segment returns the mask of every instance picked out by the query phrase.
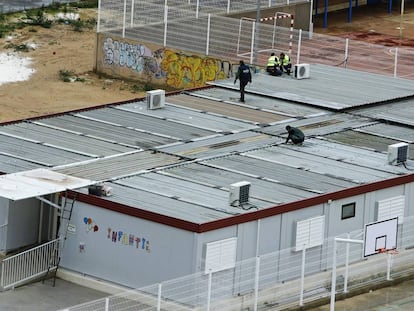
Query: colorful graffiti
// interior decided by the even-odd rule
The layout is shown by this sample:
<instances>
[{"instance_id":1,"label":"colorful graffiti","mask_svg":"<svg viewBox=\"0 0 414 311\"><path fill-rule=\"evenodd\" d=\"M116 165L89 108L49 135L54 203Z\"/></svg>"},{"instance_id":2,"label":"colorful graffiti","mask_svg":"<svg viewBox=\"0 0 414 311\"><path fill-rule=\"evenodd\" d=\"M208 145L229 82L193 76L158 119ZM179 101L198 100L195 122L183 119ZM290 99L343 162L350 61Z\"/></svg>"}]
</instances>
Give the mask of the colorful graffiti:
<instances>
[{"instance_id":1,"label":"colorful graffiti","mask_svg":"<svg viewBox=\"0 0 414 311\"><path fill-rule=\"evenodd\" d=\"M115 231L108 227L107 232L107 238L111 240L111 241L115 243L119 242L123 245L135 247L136 249L143 250L149 253L150 253L150 244L148 239L129 233L126 233L120 230L116 231Z\"/></svg>"},{"instance_id":2,"label":"colorful graffiti","mask_svg":"<svg viewBox=\"0 0 414 311\"><path fill-rule=\"evenodd\" d=\"M133 44L126 42L118 41L111 38L106 38L103 43L104 59L104 64L122 67L132 70L140 74L150 75L149 77L161 78L165 76L160 67L161 57L158 52L152 53L145 45L137 44Z\"/></svg>"},{"instance_id":3,"label":"colorful graffiti","mask_svg":"<svg viewBox=\"0 0 414 311\"><path fill-rule=\"evenodd\" d=\"M148 80L157 79L165 79L165 85L178 89L183 88L191 88L204 86L206 82L215 80L228 78L232 76L232 65L228 62L206 56L190 55L164 48L152 51L144 45L118 41L111 38L106 38L103 43L104 57L104 64L112 66L118 66L132 70L143 76Z\"/></svg>"}]
</instances>

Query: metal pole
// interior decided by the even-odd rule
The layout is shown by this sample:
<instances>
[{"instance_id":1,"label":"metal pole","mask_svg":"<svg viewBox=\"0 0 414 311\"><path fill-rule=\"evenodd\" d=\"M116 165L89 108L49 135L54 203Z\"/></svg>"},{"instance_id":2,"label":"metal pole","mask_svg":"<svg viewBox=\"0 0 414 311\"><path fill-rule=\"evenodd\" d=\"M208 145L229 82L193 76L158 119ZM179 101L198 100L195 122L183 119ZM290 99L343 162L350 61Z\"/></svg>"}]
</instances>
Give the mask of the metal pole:
<instances>
[{"instance_id":1,"label":"metal pole","mask_svg":"<svg viewBox=\"0 0 414 311\"><path fill-rule=\"evenodd\" d=\"M398 77L397 76L397 68L398 52L398 47L396 47L395 50L394 65L394 78Z\"/></svg>"},{"instance_id":2,"label":"metal pole","mask_svg":"<svg viewBox=\"0 0 414 311\"><path fill-rule=\"evenodd\" d=\"M254 311L257 311L258 303L258 290L259 286L260 266L260 257L257 256L256 259L256 264L255 279L255 283L254 300Z\"/></svg>"},{"instance_id":3,"label":"metal pole","mask_svg":"<svg viewBox=\"0 0 414 311\"><path fill-rule=\"evenodd\" d=\"M261 225L260 219L258 219L257 224L257 229L256 246L256 256L259 256L259 252L260 236L260 223Z\"/></svg>"},{"instance_id":4,"label":"metal pole","mask_svg":"<svg viewBox=\"0 0 414 311\"><path fill-rule=\"evenodd\" d=\"M344 293L348 293L347 286L349 271L349 257L350 247L350 243L347 243L346 246L346 250L345 267L344 285ZM350 234L348 232L347 236L348 240L350 238Z\"/></svg>"},{"instance_id":5,"label":"metal pole","mask_svg":"<svg viewBox=\"0 0 414 311\"><path fill-rule=\"evenodd\" d=\"M257 56L256 55L256 49L258 49L254 47L256 47L255 35L256 27L257 22L253 22L252 34L251 51L250 63L252 64L256 63Z\"/></svg>"},{"instance_id":6,"label":"metal pole","mask_svg":"<svg viewBox=\"0 0 414 311\"><path fill-rule=\"evenodd\" d=\"M163 41L164 47L165 47L167 43L166 40L167 42L167 33L168 17L168 7L169 6L165 5L164 10L164 43Z\"/></svg>"},{"instance_id":7,"label":"metal pole","mask_svg":"<svg viewBox=\"0 0 414 311\"><path fill-rule=\"evenodd\" d=\"M133 28L134 22L134 0L132 0L131 3L131 26L130 24L131 28Z\"/></svg>"},{"instance_id":8,"label":"metal pole","mask_svg":"<svg viewBox=\"0 0 414 311\"><path fill-rule=\"evenodd\" d=\"M161 309L161 305L162 289L162 285L160 282L158 285L158 290L157 305L157 311L160 311Z\"/></svg>"},{"instance_id":9,"label":"metal pole","mask_svg":"<svg viewBox=\"0 0 414 311\"><path fill-rule=\"evenodd\" d=\"M126 21L126 9L127 5L126 4L126 0L124 0L124 5L123 20L122 36L122 38L125 38Z\"/></svg>"},{"instance_id":10,"label":"metal pole","mask_svg":"<svg viewBox=\"0 0 414 311\"><path fill-rule=\"evenodd\" d=\"M299 305L302 306L303 306L304 290L304 285L305 271L306 253L306 247L304 244L302 252L302 260L301 275L301 279L300 294L300 298Z\"/></svg>"},{"instance_id":11,"label":"metal pole","mask_svg":"<svg viewBox=\"0 0 414 311\"><path fill-rule=\"evenodd\" d=\"M311 39L313 34L313 0L311 0L310 3L310 11L309 28L309 39Z\"/></svg>"},{"instance_id":12,"label":"metal pole","mask_svg":"<svg viewBox=\"0 0 414 311\"><path fill-rule=\"evenodd\" d=\"M196 16L197 20L199 16L199 3L200 5L199 0L197 0L196 9Z\"/></svg>"},{"instance_id":13,"label":"metal pole","mask_svg":"<svg viewBox=\"0 0 414 311\"><path fill-rule=\"evenodd\" d=\"M298 45L297 58L296 63L299 64L300 58L301 46L302 30L302 29L299 30Z\"/></svg>"},{"instance_id":14,"label":"metal pole","mask_svg":"<svg viewBox=\"0 0 414 311\"><path fill-rule=\"evenodd\" d=\"M107 296L105 299L105 311L109 311L109 299Z\"/></svg>"},{"instance_id":15,"label":"metal pole","mask_svg":"<svg viewBox=\"0 0 414 311\"><path fill-rule=\"evenodd\" d=\"M255 43L254 46L253 52L254 54L251 63L257 64L258 62L258 57L257 52L258 54L259 33L260 14L261 12L261 0L257 0L256 15L256 19L253 36L253 40L251 40Z\"/></svg>"},{"instance_id":16,"label":"metal pole","mask_svg":"<svg viewBox=\"0 0 414 311\"><path fill-rule=\"evenodd\" d=\"M332 272L331 288L330 305L330 311L334 311L335 309L335 301L336 281L336 270L337 250L337 242L335 238L334 241L334 249L333 253Z\"/></svg>"},{"instance_id":17,"label":"metal pole","mask_svg":"<svg viewBox=\"0 0 414 311\"><path fill-rule=\"evenodd\" d=\"M210 268L209 273L208 280L208 284L207 301L207 306L206 310L209 311L210 311L211 297L212 278L212 271Z\"/></svg>"},{"instance_id":18,"label":"metal pole","mask_svg":"<svg viewBox=\"0 0 414 311\"><path fill-rule=\"evenodd\" d=\"M230 12L230 1L232 0L228 0L227 5L227 14L231 13Z\"/></svg>"},{"instance_id":19,"label":"metal pole","mask_svg":"<svg viewBox=\"0 0 414 311\"><path fill-rule=\"evenodd\" d=\"M207 32L206 45L206 55L209 55L209 46L210 30L210 24L211 14L208 14Z\"/></svg>"},{"instance_id":20,"label":"metal pole","mask_svg":"<svg viewBox=\"0 0 414 311\"><path fill-rule=\"evenodd\" d=\"M402 38L403 34L403 22L404 6L405 0L401 0L401 7L400 22L400 38Z\"/></svg>"},{"instance_id":21,"label":"metal pole","mask_svg":"<svg viewBox=\"0 0 414 311\"><path fill-rule=\"evenodd\" d=\"M349 44L349 38L346 38L345 54L344 65L345 69L347 65L348 56Z\"/></svg>"}]
</instances>

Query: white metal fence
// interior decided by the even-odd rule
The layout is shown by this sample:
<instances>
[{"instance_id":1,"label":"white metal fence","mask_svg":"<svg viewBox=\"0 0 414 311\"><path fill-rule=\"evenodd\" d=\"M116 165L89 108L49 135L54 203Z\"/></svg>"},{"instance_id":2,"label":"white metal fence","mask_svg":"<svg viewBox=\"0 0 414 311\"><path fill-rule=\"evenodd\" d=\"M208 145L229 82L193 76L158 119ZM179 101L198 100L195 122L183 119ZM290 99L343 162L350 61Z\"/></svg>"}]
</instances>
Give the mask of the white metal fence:
<instances>
[{"instance_id":1,"label":"white metal fence","mask_svg":"<svg viewBox=\"0 0 414 311\"><path fill-rule=\"evenodd\" d=\"M227 7L224 1L213 1L209 2L197 1L195 5L199 10L194 11L194 1L177 2L169 1L167 6L156 2L146 3L140 1L126 0L121 3L108 0L102 0L99 8L98 25L98 32L115 35L182 51L215 57L236 62L241 58L256 66L265 66L271 52L289 52L293 63L318 63L404 78L414 79L414 48L390 47L339 37L328 36L296 29L292 30L289 26L291 20L285 19L276 22L257 23L252 18L246 18L236 19L220 15L210 8L220 8L220 4ZM256 8L258 2L252 1L231 2L230 8L236 8L240 11ZM261 0L261 4L263 8L269 5L276 7L289 3L285 1L270 2Z\"/></svg>"},{"instance_id":2,"label":"white metal fence","mask_svg":"<svg viewBox=\"0 0 414 311\"><path fill-rule=\"evenodd\" d=\"M48 271L52 271L57 268L57 262L59 247L59 238L36 247L9 257L4 258L1 263L0 288L2 290L9 289L46 274Z\"/></svg>"},{"instance_id":3,"label":"white metal fence","mask_svg":"<svg viewBox=\"0 0 414 311\"><path fill-rule=\"evenodd\" d=\"M336 255L336 277L334 282L332 278L334 238L326 239L322 246L297 252L293 249L287 249L238 262L234 268L209 274L199 273L168 281L65 309L67 311L117 311L138 310L142 311L177 310L270 310L281 310L303 306L320 299L329 299L334 294L357 291L367 287L389 282L394 279L414 274L414 217L404 219L404 224L399 225L398 240L398 254L387 253L364 257L363 244L342 244ZM363 231L359 230L340 236L345 239L363 240Z\"/></svg>"}]
</instances>

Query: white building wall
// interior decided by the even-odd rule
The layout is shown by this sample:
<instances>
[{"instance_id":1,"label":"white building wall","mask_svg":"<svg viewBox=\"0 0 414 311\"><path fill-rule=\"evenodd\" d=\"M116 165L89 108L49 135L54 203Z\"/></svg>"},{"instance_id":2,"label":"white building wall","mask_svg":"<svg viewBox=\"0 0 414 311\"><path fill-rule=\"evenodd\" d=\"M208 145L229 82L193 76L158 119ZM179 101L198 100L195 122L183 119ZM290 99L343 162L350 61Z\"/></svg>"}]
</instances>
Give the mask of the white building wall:
<instances>
[{"instance_id":1,"label":"white building wall","mask_svg":"<svg viewBox=\"0 0 414 311\"><path fill-rule=\"evenodd\" d=\"M193 273L192 264L194 241L194 236L192 232L186 231L89 205L77 202L74 207L69 229L63 251L61 267L133 288L140 287L185 275Z\"/></svg>"},{"instance_id":2,"label":"white building wall","mask_svg":"<svg viewBox=\"0 0 414 311\"><path fill-rule=\"evenodd\" d=\"M9 201L8 216L6 251L14 250L37 243L39 227L39 217L40 203L36 198L18 201Z\"/></svg>"}]
</instances>

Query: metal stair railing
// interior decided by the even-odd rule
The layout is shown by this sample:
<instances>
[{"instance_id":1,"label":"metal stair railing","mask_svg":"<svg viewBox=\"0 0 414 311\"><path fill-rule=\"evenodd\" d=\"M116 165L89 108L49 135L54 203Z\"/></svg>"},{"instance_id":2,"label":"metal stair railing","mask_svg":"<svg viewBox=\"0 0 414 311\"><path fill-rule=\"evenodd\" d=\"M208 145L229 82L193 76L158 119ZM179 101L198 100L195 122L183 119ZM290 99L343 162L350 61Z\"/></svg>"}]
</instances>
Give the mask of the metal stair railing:
<instances>
[{"instance_id":1,"label":"metal stair railing","mask_svg":"<svg viewBox=\"0 0 414 311\"><path fill-rule=\"evenodd\" d=\"M59 238L33 248L3 259L1 263L0 289L4 291L29 282L44 275L47 271L57 269L57 265L53 260L55 253L59 250L60 238Z\"/></svg>"}]
</instances>

